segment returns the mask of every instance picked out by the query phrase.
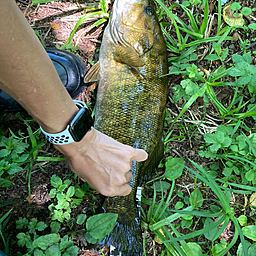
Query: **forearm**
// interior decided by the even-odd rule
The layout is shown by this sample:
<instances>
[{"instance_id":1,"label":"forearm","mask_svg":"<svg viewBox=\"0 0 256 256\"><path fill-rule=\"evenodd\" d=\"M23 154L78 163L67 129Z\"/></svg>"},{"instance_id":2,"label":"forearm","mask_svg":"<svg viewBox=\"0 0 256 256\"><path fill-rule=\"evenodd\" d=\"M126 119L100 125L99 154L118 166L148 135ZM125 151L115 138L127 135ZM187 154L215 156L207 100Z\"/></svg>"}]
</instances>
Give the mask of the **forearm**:
<instances>
[{"instance_id":1,"label":"forearm","mask_svg":"<svg viewBox=\"0 0 256 256\"><path fill-rule=\"evenodd\" d=\"M50 59L31 28L13 0L0 0L0 88L10 95L22 105L42 127L47 133L58 133L64 130L78 109L67 92L60 79ZM147 153L143 150L124 145L101 133L92 128L79 142L75 142L64 145L56 145L55 147L64 154L72 171L101 193L107 196L123 196L130 193L131 188L127 183L132 179L132 174L130 171L133 161L144 161L147 157Z\"/></svg>"},{"instance_id":2,"label":"forearm","mask_svg":"<svg viewBox=\"0 0 256 256\"><path fill-rule=\"evenodd\" d=\"M33 31L27 22L25 18L13 0L0 0L0 88L10 95L24 107L31 115L47 132L56 133L64 130L78 109L64 87L50 59Z\"/></svg>"}]
</instances>

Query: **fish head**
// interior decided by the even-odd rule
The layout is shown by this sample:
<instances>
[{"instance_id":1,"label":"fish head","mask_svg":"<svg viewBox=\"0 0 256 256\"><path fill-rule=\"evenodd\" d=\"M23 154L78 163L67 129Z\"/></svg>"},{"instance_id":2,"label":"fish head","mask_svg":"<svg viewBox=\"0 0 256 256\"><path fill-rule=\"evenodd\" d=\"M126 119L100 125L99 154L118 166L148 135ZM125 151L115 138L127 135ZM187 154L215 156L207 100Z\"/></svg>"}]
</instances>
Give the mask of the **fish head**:
<instances>
[{"instance_id":1,"label":"fish head","mask_svg":"<svg viewBox=\"0 0 256 256\"><path fill-rule=\"evenodd\" d=\"M113 41L117 44L127 47L132 47L140 56L142 55L151 49L154 43L154 33L157 22L157 18L155 12L152 1L150 0L116 0L114 4L112 13L110 21L110 31Z\"/></svg>"}]
</instances>

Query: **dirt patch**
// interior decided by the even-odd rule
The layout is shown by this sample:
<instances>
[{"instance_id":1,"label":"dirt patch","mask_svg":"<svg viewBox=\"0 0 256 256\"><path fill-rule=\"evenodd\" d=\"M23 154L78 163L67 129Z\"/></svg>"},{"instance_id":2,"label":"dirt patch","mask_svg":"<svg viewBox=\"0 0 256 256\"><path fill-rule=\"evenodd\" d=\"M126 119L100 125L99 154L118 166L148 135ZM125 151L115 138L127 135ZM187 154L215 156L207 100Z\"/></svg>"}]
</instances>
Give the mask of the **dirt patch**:
<instances>
[{"instance_id":1,"label":"dirt patch","mask_svg":"<svg viewBox=\"0 0 256 256\"><path fill-rule=\"evenodd\" d=\"M0 217L12 208L9 221L4 231L10 235L9 241L10 255L16 255L17 251L22 252L22 248L17 248L16 241L16 236L20 231L16 229L15 221L21 217L29 219L36 218L40 221L49 222L49 211L48 207L51 202L49 192L51 188L50 179L55 174L63 179L70 178L73 185L81 185L81 181L73 178L72 173L64 160L60 162L48 162L33 166L28 188L28 174L26 170L14 177L12 181L14 185L4 189L0 187L0 203L15 202L1 209ZM92 5L96 8L100 5L92 1L78 1L79 4L67 1L54 2L47 4L42 4L38 7L29 5L30 1L16 1L32 27L38 33L39 37L47 47L59 47L65 43L77 22ZM198 98L190 110L186 112L182 123L178 122L174 125L172 136L179 138L168 143L169 149L164 156L163 163L168 156L184 158L186 166L195 170L189 159L205 167L211 164L222 165L218 162L213 162L198 155L203 139L202 134L215 130L218 125L225 124L225 120L220 120L218 111L213 104L208 104L206 112L208 116L205 117L205 110L203 106L202 98ZM94 18L83 23L78 29L72 41L73 45L69 49L80 56L89 69L97 59L105 24L97 27L90 26L98 19ZM103 199L97 192L91 190L90 194L76 210L76 214L85 213L89 217L95 213L101 206ZM176 180L175 191L179 190L183 193L183 197L189 197L194 188L194 178L185 171L183 176ZM3 117L1 124L7 132L9 127L14 133L21 129L22 133L27 133L26 127L18 117L12 114L8 114ZM196 64L204 70L212 71L222 64L218 61L203 61L203 55L210 53L206 44L202 44L197 50L196 54L200 57ZM80 247L79 255L89 256L101 255L99 251L94 249L89 249L83 235L78 232L73 237L75 244ZM225 106L229 106L233 92L228 86L215 91L219 101ZM230 56L234 53L241 54L241 44L234 31L233 33L234 41L226 42L223 48L228 47ZM147 255L160 255L163 248L152 239L146 245ZM174 103L168 100L167 106L173 121L180 112L183 102ZM256 35L254 30L252 34L240 33L242 40L248 40L248 44L244 47L252 52L255 48L254 41ZM180 83L183 76L170 76L169 100L173 98L173 92L172 87ZM41 150L42 154L46 152L57 158L62 156L47 142ZM79 99L93 101L92 87L85 90L79 95ZM204 198L215 198L212 192L203 188L203 184L198 184ZM233 202L243 206L244 198L240 195L236 195ZM168 206L173 209L179 199L176 193ZM230 226L224 235L229 240L235 227ZM153 196L153 189L144 189L145 195L152 200ZM243 6L256 7L254 1L243 1ZM209 36L216 34L216 20L212 25ZM194 125L204 118L208 122L208 126ZM181 18L188 23L183 10L177 9ZM154 237L152 232L144 230L145 238ZM210 9L213 14L217 2L212 0ZM207 242L201 238L202 246L207 252ZM203 228L203 223L198 221L196 229ZM72 231L78 231L80 227L73 224ZM71 234L71 230L65 229L61 234ZM238 241L233 250L232 255L235 255L238 244ZM37 123L32 123L33 130L38 129ZM103 253L108 256L108 248L104 248ZM157 201L161 201L161 194L157 194ZM180 133L185 134L185 138L179 139ZM168 189L163 196L167 198L169 191ZM167 133L170 124L164 128ZM200 14L198 22L203 22ZM162 169L158 169L158 173L164 172ZM247 23L255 22L247 19ZM23 112L24 118L29 117ZM190 232L183 229L182 233ZM148 208L144 206L146 214ZM174 53L169 53L171 58ZM172 5L175 1L169 1ZM209 207L206 202L205 207ZM230 64L226 61L225 65Z\"/></svg>"}]
</instances>

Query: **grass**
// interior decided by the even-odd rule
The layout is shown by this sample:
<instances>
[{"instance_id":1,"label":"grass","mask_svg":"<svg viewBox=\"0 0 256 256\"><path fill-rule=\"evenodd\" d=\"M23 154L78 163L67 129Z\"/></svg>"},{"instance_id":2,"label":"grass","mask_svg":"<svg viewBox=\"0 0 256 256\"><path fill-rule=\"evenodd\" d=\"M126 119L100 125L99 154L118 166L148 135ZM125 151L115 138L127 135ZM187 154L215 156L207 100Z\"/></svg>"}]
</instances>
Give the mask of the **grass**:
<instances>
[{"instance_id":1,"label":"grass","mask_svg":"<svg viewBox=\"0 0 256 256\"><path fill-rule=\"evenodd\" d=\"M176 108L176 113L166 108L164 139L166 156L160 164L158 176L145 184L145 191L142 200L145 206L142 210L141 223L143 230L143 246L145 255L199 256L204 255L254 256L256 247L256 134L255 126L256 114L256 70L248 43L245 38L248 33L256 29L252 24L235 25L231 22L225 22L222 17L223 7L220 0L217 1L215 8L216 16L208 12L209 4L208 0L186 1L167 6L162 0L155 0L161 28L166 40L169 55L168 60L170 81L177 80L168 99L169 103ZM72 245L72 228L75 223L87 229L86 238L88 242L94 243L108 233L116 218L114 215L101 217L96 215L90 220L85 216L76 214L76 207L86 195L93 197L93 192L86 186L73 186L69 180L52 177L52 194L54 201L49 208L51 217L50 232L60 253L67 255L75 255L77 248ZM19 172L21 167L25 166L29 194L31 193L30 178L33 167L41 161L58 161L62 159L40 154L43 144L39 138L39 131L33 131L29 122L22 119L27 128L27 136L12 133L8 138L3 135L0 153L2 167L0 171L1 185L9 186L14 175ZM21 228L28 229L18 235L19 245L27 247L29 254L50 251L53 245L50 240L45 240L44 244L40 245L41 230L46 228L45 224L33 221L33 223L23 220L26 225ZM69 38L60 48L73 50L72 39L79 26L89 18L101 15L92 26L98 26L107 21L108 17L105 1L100 0L101 10L87 13L78 21ZM198 149L191 151L199 155L202 162L195 162L184 156L177 158L168 156L170 152L175 152L171 145L182 145L186 141L192 143L199 141ZM9 248L8 236L4 231L11 214L11 210L0 218L0 235L7 253ZM239 52L231 54L228 46L233 39L233 33L238 33ZM235 2L231 7L235 14L248 15L250 10L244 9ZM226 101L219 97L218 92L223 92L224 88L230 95ZM68 230L71 236L55 236L61 229ZM21 147L15 149L11 146L14 142ZM34 5L44 1L33 0ZM193 108L201 101L201 107ZM100 233L98 223L102 224ZM202 45L205 51L201 54ZM5 166L13 166L9 169ZM66 246L62 246L65 240ZM213 29L213 19L215 24Z\"/></svg>"}]
</instances>

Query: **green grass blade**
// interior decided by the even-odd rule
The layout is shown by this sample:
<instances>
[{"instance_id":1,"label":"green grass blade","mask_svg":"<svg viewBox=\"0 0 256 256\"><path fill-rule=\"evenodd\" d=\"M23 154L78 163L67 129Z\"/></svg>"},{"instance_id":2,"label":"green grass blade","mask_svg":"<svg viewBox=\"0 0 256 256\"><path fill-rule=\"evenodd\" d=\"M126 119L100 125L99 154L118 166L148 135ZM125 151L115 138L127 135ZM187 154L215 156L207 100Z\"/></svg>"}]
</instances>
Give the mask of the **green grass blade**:
<instances>
[{"instance_id":1,"label":"green grass blade","mask_svg":"<svg viewBox=\"0 0 256 256\"><path fill-rule=\"evenodd\" d=\"M199 39L195 41L192 41L192 42L185 45L187 47L188 47L201 44L201 43L205 43L210 42L218 41L220 40L220 36L215 36L217 37L211 37L207 38ZM234 39L231 37L227 37L226 40L228 40L232 41Z\"/></svg>"},{"instance_id":2,"label":"green grass blade","mask_svg":"<svg viewBox=\"0 0 256 256\"><path fill-rule=\"evenodd\" d=\"M149 225L150 230L153 231L154 231L166 225L169 225L170 223L183 216L185 214L176 213L156 223L152 224ZM192 206L188 206L188 207L183 210L185 210L189 211L192 210Z\"/></svg>"},{"instance_id":3,"label":"green grass blade","mask_svg":"<svg viewBox=\"0 0 256 256\"><path fill-rule=\"evenodd\" d=\"M198 39L199 37L199 39L203 38L203 35L200 34L185 28L179 27L178 26L179 29L188 34L192 36L193 38Z\"/></svg>"},{"instance_id":4,"label":"green grass blade","mask_svg":"<svg viewBox=\"0 0 256 256\"><path fill-rule=\"evenodd\" d=\"M94 16L103 15L103 17L108 18L108 14L103 12L104 11L97 11L95 12L94 12L86 14L79 19L71 33L68 39L60 48L60 49L64 49L66 46L70 44L79 26L88 19L93 17Z\"/></svg>"},{"instance_id":5,"label":"green grass blade","mask_svg":"<svg viewBox=\"0 0 256 256\"><path fill-rule=\"evenodd\" d=\"M242 132L242 133L250 148L250 149L252 152L255 158L256 158L256 151L254 147L248 137Z\"/></svg>"},{"instance_id":6,"label":"green grass blade","mask_svg":"<svg viewBox=\"0 0 256 256\"><path fill-rule=\"evenodd\" d=\"M100 0L101 10L105 13L107 13L105 0Z\"/></svg>"},{"instance_id":7,"label":"green grass blade","mask_svg":"<svg viewBox=\"0 0 256 256\"><path fill-rule=\"evenodd\" d=\"M244 256L248 256L248 251L247 247L245 243L245 239L242 231L239 224L237 219L236 218L232 216L232 220L236 229L237 229L239 234L241 243L242 245Z\"/></svg>"},{"instance_id":8,"label":"green grass blade","mask_svg":"<svg viewBox=\"0 0 256 256\"><path fill-rule=\"evenodd\" d=\"M209 86L208 82L207 85L207 90L206 88L207 94L214 104L215 104L219 111L222 116L228 113L228 112L224 106L219 102L211 86Z\"/></svg>"},{"instance_id":9,"label":"green grass blade","mask_svg":"<svg viewBox=\"0 0 256 256\"><path fill-rule=\"evenodd\" d=\"M217 227L225 220L226 216L225 214L223 215L222 216L222 217L217 220L214 224L210 226L193 232L182 236L181 237L173 238L172 240L168 240L168 242L172 242L172 244L175 240L176 242L181 241L187 239L193 238L197 236L199 236L207 232L212 230L213 228Z\"/></svg>"},{"instance_id":10,"label":"green grass blade","mask_svg":"<svg viewBox=\"0 0 256 256\"><path fill-rule=\"evenodd\" d=\"M217 155L220 157L236 159L240 160L244 162L246 162L250 164L255 167L256 167L256 164L248 160L237 156L231 155Z\"/></svg>"},{"instance_id":11,"label":"green grass blade","mask_svg":"<svg viewBox=\"0 0 256 256\"><path fill-rule=\"evenodd\" d=\"M172 253L172 255L183 256L187 256L186 254L179 244L175 241L172 243L172 245L167 241L165 236L158 230L157 229L154 233L160 238L170 253ZM164 233L168 233L167 234L170 239L171 233L167 231L167 232ZM165 231L166 231L164 226L163 229ZM172 246L173 244L173 248ZM175 247L175 251L174 249ZM178 251L178 255L177 253Z\"/></svg>"},{"instance_id":12,"label":"green grass blade","mask_svg":"<svg viewBox=\"0 0 256 256\"><path fill-rule=\"evenodd\" d=\"M91 27L91 28L99 26L107 21L107 19L103 18L99 20L94 23Z\"/></svg>"},{"instance_id":13,"label":"green grass blade","mask_svg":"<svg viewBox=\"0 0 256 256\"><path fill-rule=\"evenodd\" d=\"M169 201L170 203L171 197L174 189L175 183L175 179L172 183L172 185L169 193L168 198L167 198L163 208L162 209L159 214L157 219L156 220L157 222L160 218L161 219L162 216L168 207L169 205Z\"/></svg>"},{"instance_id":14,"label":"green grass blade","mask_svg":"<svg viewBox=\"0 0 256 256\"><path fill-rule=\"evenodd\" d=\"M182 248L185 252L187 256L194 256L194 254L191 250L187 244L184 240L181 240L180 243ZM181 234L174 228L172 224L170 224L170 228L171 227L173 231L176 236L177 237L181 237ZM172 236L171 239L173 238Z\"/></svg>"},{"instance_id":15,"label":"green grass blade","mask_svg":"<svg viewBox=\"0 0 256 256\"><path fill-rule=\"evenodd\" d=\"M0 219L0 224L5 220L12 210L11 208L8 212L3 215Z\"/></svg>"},{"instance_id":16,"label":"green grass blade","mask_svg":"<svg viewBox=\"0 0 256 256\"><path fill-rule=\"evenodd\" d=\"M188 8L181 4L182 5L180 5L185 12L190 22L190 24L192 28L194 31L194 32L199 33L199 29L198 28L197 23L192 13Z\"/></svg>"},{"instance_id":17,"label":"green grass blade","mask_svg":"<svg viewBox=\"0 0 256 256\"><path fill-rule=\"evenodd\" d=\"M166 13L166 15L168 15L172 22L174 27L175 27L175 30L179 44L181 44L181 39L179 30L173 14L165 4L160 0L155 0L163 9Z\"/></svg>"},{"instance_id":18,"label":"green grass blade","mask_svg":"<svg viewBox=\"0 0 256 256\"><path fill-rule=\"evenodd\" d=\"M222 181L221 179L215 179L218 181L231 186L237 187L242 189L256 192L256 187L254 187L246 185L239 184Z\"/></svg>"},{"instance_id":19,"label":"green grass blade","mask_svg":"<svg viewBox=\"0 0 256 256\"><path fill-rule=\"evenodd\" d=\"M222 7L221 0L218 0L218 22L217 31L217 35L220 31L221 23L222 11Z\"/></svg>"},{"instance_id":20,"label":"green grass blade","mask_svg":"<svg viewBox=\"0 0 256 256\"><path fill-rule=\"evenodd\" d=\"M205 92L207 88L207 84L204 84L198 91L198 92L191 97L182 109L180 113L174 120L171 126L172 127L175 123L187 110L193 103L197 98L201 96Z\"/></svg>"},{"instance_id":21,"label":"green grass blade","mask_svg":"<svg viewBox=\"0 0 256 256\"><path fill-rule=\"evenodd\" d=\"M209 182L209 186L213 191L219 199L226 213L228 213L231 211L229 203L227 200L226 196L224 195L219 186L215 181L203 168L193 161L189 159L189 160L197 169L197 170L205 176ZM198 174L193 170L185 166L186 168L196 175Z\"/></svg>"},{"instance_id":22,"label":"green grass blade","mask_svg":"<svg viewBox=\"0 0 256 256\"><path fill-rule=\"evenodd\" d=\"M203 217L207 217L212 218L220 217L220 216L224 214L220 212L216 213L212 213L212 214L208 212L204 212L193 210L189 211L179 210L171 210L169 211L180 213L191 215Z\"/></svg>"},{"instance_id":23,"label":"green grass blade","mask_svg":"<svg viewBox=\"0 0 256 256\"><path fill-rule=\"evenodd\" d=\"M224 249L220 252L214 255L217 256L224 256L232 247L236 242L238 238L238 231L236 227L235 228L235 233L232 240L225 249Z\"/></svg>"},{"instance_id":24,"label":"green grass blade","mask_svg":"<svg viewBox=\"0 0 256 256\"><path fill-rule=\"evenodd\" d=\"M209 5L208 0L204 0L203 2L204 8L204 17L203 21L199 30L199 32L203 37L204 35L207 27L208 21Z\"/></svg>"},{"instance_id":25,"label":"green grass blade","mask_svg":"<svg viewBox=\"0 0 256 256\"><path fill-rule=\"evenodd\" d=\"M231 191L232 193L241 194L251 194L251 191L247 190L249 191L241 190L237 190L225 187L221 186L219 187L222 188L224 190Z\"/></svg>"},{"instance_id":26,"label":"green grass blade","mask_svg":"<svg viewBox=\"0 0 256 256\"><path fill-rule=\"evenodd\" d=\"M217 233L212 241L214 241L220 236L227 226L230 220L226 215L226 218L223 224Z\"/></svg>"},{"instance_id":27,"label":"green grass blade","mask_svg":"<svg viewBox=\"0 0 256 256\"><path fill-rule=\"evenodd\" d=\"M56 162L65 160L65 158L63 157L48 157L40 156L35 160L42 162L40 161L51 162Z\"/></svg>"}]
</instances>

